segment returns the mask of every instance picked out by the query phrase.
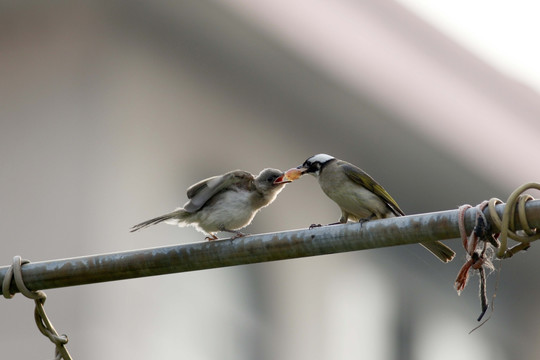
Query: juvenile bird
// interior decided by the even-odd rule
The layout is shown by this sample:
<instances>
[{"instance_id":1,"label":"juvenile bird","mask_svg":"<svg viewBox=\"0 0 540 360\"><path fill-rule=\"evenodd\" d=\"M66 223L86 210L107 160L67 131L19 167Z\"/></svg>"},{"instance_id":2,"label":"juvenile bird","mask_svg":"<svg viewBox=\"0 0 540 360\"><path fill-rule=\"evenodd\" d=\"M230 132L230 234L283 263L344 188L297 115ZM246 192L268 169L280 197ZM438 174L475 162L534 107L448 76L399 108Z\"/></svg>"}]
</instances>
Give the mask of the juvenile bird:
<instances>
[{"instance_id":1,"label":"juvenile bird","mask_svg":"<svg viewBox=\"0 0 540 360\"><path fill-rule=\"evenodd\" d=\"M278 184L275 180L284 175L282 171L275 169L264 169L256 177L249 172L237 170L203 180L189 187L187 191L188 202L182 208L178 208L174 211L138 224L130 228L131 232L163 222L180 226L194 226L197 230L207 234L207 240L214 240L218 238L214 233L220 231L234 233L234 238L244 236L239 230L249 225L259 210L273 202L288 181L282 179Z\"/></svg>"},{"instance_id":2,"label":"juvenile bird","mask_svg":"<svg viewBox=\"0 0 540 360\"><path fill-rule=\"evenodd\" d=\"M287 171L284 175L277 179L278 184L280 181L289 182L295 180L305 174L310 174L317 178L323 192L339 206L342 213L338 223L345 223L349 220L362 221L405 215L394 199L390 196L386 190L364 171L356 166L326 154L318 154L307 159L302 165ZM451 261L455 255L454 251L439 241L420 243L442 261L447 262Z\"/></svg>"}]
</instances>

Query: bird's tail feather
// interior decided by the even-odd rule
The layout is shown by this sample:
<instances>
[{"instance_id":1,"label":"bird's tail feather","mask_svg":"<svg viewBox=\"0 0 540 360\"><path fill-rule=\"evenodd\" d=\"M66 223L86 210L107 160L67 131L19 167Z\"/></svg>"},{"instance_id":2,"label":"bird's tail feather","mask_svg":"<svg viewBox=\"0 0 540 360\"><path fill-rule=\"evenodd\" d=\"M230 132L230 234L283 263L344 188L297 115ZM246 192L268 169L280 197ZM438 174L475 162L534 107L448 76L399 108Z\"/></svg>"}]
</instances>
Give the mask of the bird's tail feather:
<instances>
[{"instance_id":1,"label":"bird's tail feather","mask_svg":"<svg viewBox=\"0 0 540 360\"><path fill-rule=\"evenodd\" d=\"M133 226L129 231L132 232L154 225L162 222L166 222L172 224L177 224L184 221L184 219L190 214L181 208L170 213L148 220L141 223Z\"/></svg>"},{"instance_id":2,"label":"bird's tail feather","mask_svg":"<svg viewBox=\"0 0 540 360\"><path fill-rule=\"evenodd\" d=\"M446 263L450 261L454 258L455 254L455 252L450 248L439 241L434 241L436 242L427 242L419 243L436 256L443 262Z\"/></svg>"}]
</instances>

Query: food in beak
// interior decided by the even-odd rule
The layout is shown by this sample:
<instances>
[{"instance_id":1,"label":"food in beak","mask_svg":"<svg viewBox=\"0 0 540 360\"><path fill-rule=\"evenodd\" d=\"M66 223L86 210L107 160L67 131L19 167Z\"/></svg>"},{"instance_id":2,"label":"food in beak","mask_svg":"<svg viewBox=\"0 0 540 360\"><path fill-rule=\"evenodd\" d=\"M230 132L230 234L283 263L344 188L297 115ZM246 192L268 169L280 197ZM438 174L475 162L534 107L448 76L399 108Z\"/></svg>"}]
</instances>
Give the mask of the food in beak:
<instances>
[{"instance_id":1,"label":"food in beak","mask_svg":"<svg viewBox=\"0 0 540 360\"><path fill-rule=\"evenodd\" d=\"M302 170L295 168L291 168L293 169L290 169L281 176L277 178L274 182L274 184L278 184L287 183L291 182L300 178L303 173Z\"/></svg>"}]
</instances>

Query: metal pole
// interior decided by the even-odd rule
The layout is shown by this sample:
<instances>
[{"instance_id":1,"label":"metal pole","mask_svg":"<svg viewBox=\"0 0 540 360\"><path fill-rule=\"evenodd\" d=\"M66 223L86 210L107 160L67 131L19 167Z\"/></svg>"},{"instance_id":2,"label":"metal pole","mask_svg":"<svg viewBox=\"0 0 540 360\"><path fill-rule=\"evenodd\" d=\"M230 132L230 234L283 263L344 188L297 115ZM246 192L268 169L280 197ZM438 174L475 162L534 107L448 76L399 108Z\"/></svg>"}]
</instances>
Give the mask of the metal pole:
<instances>
[{"instance_id":1,"label":"metal pole","mask_svg":"<svg viewBox=\"0 0 540 360\"><path fill-rule=\"evenodd\" d=\"M344 252L456 238L460 236L458 226L458 210L445 211L370 221L362 224L358 223L247 236L242 238L200 242L182 245L161 247L106 254L30 263L23 266L22 271L24 282L31 291L150 276L206 269ZM526 203L526 213L531 227L540 227L540 200L533 200ZM468 210L465 217L467 232L473 231L475 212ZM0 267L0 286L9 267ZM497 205L497 211L501 217L505 204ZM10 289L12 293L18 291L13 283ZM486 209L485 214L490 222L489 214Z\"/></svg>"}]
</instances>

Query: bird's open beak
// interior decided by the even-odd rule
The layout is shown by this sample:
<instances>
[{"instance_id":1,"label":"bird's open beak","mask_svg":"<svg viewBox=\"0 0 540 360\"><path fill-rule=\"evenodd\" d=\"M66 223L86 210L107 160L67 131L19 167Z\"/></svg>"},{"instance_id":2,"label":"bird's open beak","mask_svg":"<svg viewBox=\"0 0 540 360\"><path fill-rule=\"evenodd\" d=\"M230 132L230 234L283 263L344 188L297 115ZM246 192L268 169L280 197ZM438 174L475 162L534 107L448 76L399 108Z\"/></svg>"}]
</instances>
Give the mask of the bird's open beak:
<instances>
[{"instance_id":1,"label":"bird's open beak","mask_svg":"<svg viewBox=\"0 0 540 360\"><path fill-rule=\"evenodd\" d=\"M274 184L280 184L289 183L295 180L296 180L302 176L306 170L305 168L301 167L299 168L293 168L288 170L281 176L277 178L274 182Z\"/></svg>"}]
</instances>

